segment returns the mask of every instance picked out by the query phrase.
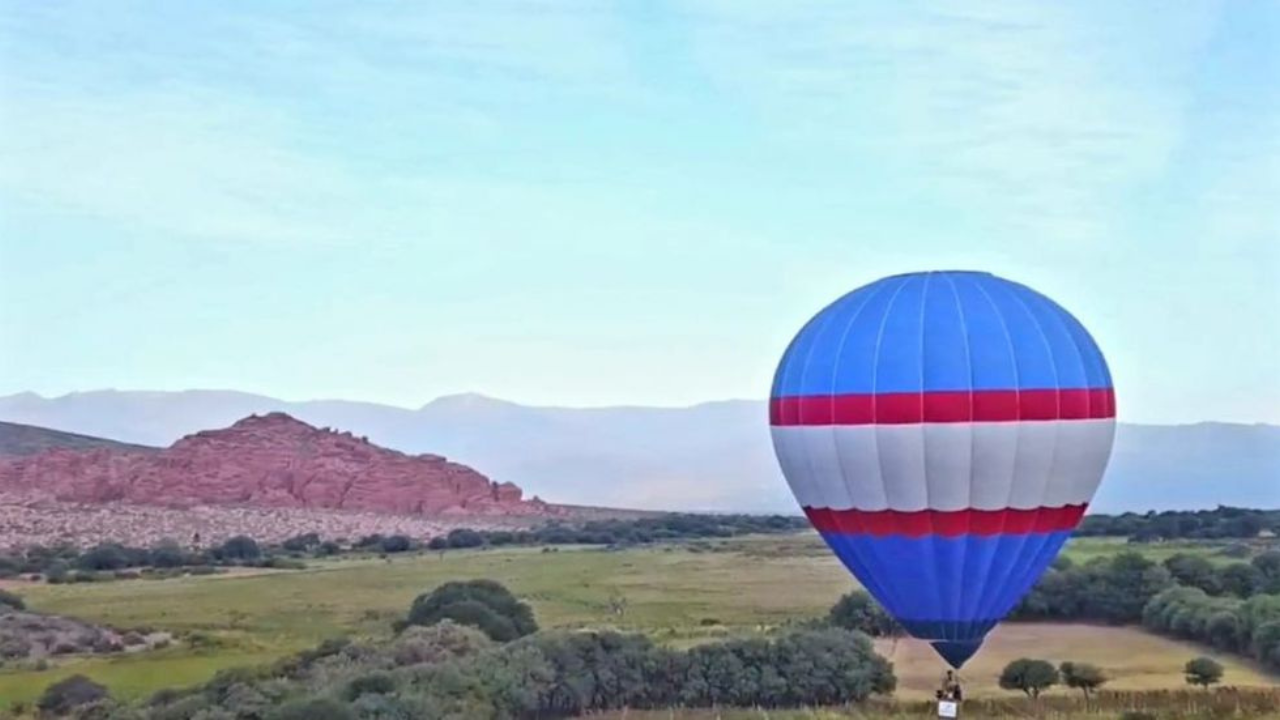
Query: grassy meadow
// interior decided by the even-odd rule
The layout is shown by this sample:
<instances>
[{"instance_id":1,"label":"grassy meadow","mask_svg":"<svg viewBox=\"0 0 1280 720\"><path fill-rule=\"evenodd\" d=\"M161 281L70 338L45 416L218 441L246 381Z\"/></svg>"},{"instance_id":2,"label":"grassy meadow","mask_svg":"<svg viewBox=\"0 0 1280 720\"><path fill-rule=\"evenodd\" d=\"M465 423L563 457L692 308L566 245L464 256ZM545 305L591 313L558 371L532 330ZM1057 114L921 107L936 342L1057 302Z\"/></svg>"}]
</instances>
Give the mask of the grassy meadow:
<instances>
[{"instance_id":1,"label":"grassy meadow","mask_svg":"<svg viewBox=\"0 0 1280 720\"><path fill-rule=\"evenodd\" d=\"M814 535L751 538L611 551L595 548L520 548L406 555L386 560L370 557L316 561L306 570L91 584L18 586L31 608L125 628L144 626L185 635L186 639L173 647L136 654L60 661L48 670L0 671L0 704L35 699L46 685L73 673L84 673L109 686L118 697L143 697L161 688L197 683L226 667L263 663L340 635L383 637L417 594L450 579L491 578L501 581L532 604L542 627L612 627L645 633L662 643L684 646L728 635L755 633L823 614L840 595L854 587L854 582ZM1003 696L994 679L1005 662L1021 656L1092 662L1108 670L1116 678L1109 687L1120 690L1181 687L1181 664L1205 650L1131 629L1087 626L1010 624L996 631L964 672L971 696ZM878 645L895 663L902 698L921 698L931 692L944 667L925 644L907 640ZM1273 686L1277 680L1230 656L1217 656L1227 668L1226 683L1239 686ZM1066 552L1079 561L1130 547L1109 540L1079 539ZM1160 557L1180 550L1151 546L1144 551ZM626 607L620 615L614 612L620 598Z\"/></svg>"}]
</instances>

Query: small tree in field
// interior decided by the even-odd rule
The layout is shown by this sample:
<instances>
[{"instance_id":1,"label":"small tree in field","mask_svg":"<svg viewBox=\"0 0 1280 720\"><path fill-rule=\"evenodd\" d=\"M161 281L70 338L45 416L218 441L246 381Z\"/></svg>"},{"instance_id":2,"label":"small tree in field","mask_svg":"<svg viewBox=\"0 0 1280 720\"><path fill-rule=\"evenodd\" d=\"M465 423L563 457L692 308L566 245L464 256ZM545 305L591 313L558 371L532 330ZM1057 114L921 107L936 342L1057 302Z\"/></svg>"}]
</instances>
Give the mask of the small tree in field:
<instances>
[{"instance_id":1,"label":"small tree in field","mask_svg":"<svg viewBox=\"0 0 1280 720\"><path fill-rule=\"evenodd\" d=\"M73 675L48 687L40 698L37 705L41 712L48 715L59 716L68 714L78 707L99 701L109 697L106 688L82 675Z\"/></svg>"},{"instance_id":2,"label":"small tree in field","mask_svg":"<svg viewBox=\"0 0 1280 720\"><path fill-rule=\"evenodd\" d=\"M1211 685L1220 682L1225 669L1218 663L1210 658L1201 656L1187 662L1184 668L1185 677L1188 684L1201 686L1206 689Z\"/></svg>"},{"instance_id":3,"label":"small tree in field","mask_svg":"<svg viewBox=\"0 0 1280 720\"><path fill-rule=\"evenodd\" d=\"M1059 674L1057 668L1047 661L1034 659L1022 658L1011 662L1004 668L999 679L1000 687L1007 690L1015 690L1024 692L1028 697L1037 698L1041 692L1059 682Z\"/></svg>"},{"instance_id":4,"label":"small tree in field","mask_svg":"<svg viewBox=\"0 0 1280 720\"><path fill-rule=\"evenodd\" d=\"M1090 699L1091 694L1107 682L1109 678L1096 666L1086 663L1078 663L1067 661L1058 666L1063 683L1068 687L1081 690L1085 697L1086 702Z\"/></svg>"}]
</instances>

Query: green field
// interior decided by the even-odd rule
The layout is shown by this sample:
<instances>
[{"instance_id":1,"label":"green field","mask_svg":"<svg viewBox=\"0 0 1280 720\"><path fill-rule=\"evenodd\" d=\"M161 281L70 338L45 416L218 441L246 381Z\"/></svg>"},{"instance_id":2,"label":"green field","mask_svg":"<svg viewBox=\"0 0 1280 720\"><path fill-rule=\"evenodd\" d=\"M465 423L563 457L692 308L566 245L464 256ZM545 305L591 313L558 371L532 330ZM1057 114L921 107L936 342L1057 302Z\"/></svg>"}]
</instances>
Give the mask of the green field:
<instances>
[{"instance_id":1,"label":"green field","mask_svg":"<svg viewBox=\"0 0 1280 720\"><path fill-rule=\"evenodd\" d=\"M814 535L800 535L609 551L597 548L567 548L548 552L527 548L412 555L389 560L350 558L315 563L309 570L93 584L20 586L31 608L125 628L143 626L180 633L197 633L200 647L178 646L142 654L66 661L45 671L0 671L0 699L9 702L33 699L51 682L78 671L107 684L120 697L142 697L160 688L201 682L223 667L264 662L339 635L382 636L417 594L449 579L495 578L532 603L543 627L612 627L643 632L664 643L687 645L726 635L754 633L823 614L854 583ZM1134 630L1060 625L1010 625L998 631L966 670L972 693L995 695L994 675L1005 661L1023 655L1094 662L1113 672L1118 690L1181 686L1180 664L1202 650ZM925 645L905 640L895 647L881 642L882 651L895 661L904 697L919 697L931 689L943 667ZM1273 679L1226 655L1227 682L1242 686L1275 684ZM1113 553L1129 546L1107 540L1085 539L1073 542L1067 552L1078 560ZM611 610L613 598L626 600L621 616ZM1148 553L1171 554L1172 548L1145 548Z\"/></svg>"}]
</instances>

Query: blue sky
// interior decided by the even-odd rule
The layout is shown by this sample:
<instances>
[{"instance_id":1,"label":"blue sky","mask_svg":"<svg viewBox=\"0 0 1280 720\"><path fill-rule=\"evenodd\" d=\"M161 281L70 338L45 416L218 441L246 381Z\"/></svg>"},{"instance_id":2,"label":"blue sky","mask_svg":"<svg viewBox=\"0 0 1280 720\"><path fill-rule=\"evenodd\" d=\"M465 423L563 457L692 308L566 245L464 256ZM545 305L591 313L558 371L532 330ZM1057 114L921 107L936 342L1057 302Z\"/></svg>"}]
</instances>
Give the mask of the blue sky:
<instances>
[{"instance_id":1,"label":"blue sky","mask_svg":"<svg viewBox=\"0 0 1280 720\"><path fill-rule=\"evenodd\" d=\"M447 392L474 391L546 405L679 404L731 397L763 397L786 341L812 313L843 292L888 273L937 268L983 268L1026 283L1057 299L1090 327L1113 367L1122 419L1280 421L1280 4L1262 2L880 3L727 1L592 3L78 3L2 1L0 13L0 393L124 389L234 388L294 399L341 397L415 406Z\"/></svg>"}]
</instances>

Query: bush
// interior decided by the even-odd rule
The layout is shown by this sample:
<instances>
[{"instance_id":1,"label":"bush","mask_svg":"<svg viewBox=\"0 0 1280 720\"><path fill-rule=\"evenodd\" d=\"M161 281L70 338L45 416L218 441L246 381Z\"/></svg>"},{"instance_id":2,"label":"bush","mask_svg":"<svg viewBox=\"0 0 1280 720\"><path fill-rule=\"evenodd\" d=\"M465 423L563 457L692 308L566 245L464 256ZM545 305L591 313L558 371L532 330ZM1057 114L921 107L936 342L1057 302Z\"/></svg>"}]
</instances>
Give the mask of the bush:
<instances>
[{"instance_id":1,"label":"bush","mask_svg":"<svg viewBox=\"0 0 1280 720\"><path fill-rule=\"evenodd\" d=\"M365 695L385 695L394 692L397 686L395 679L390 674L383 672L377 672L357 677L348 683L343 694L348 701L353 701Z\"/></svg>"},{"instance_id":2,"label":"bush","mask_svg":"<svg viewBox=\"0 0 1280 720\"><path fill-rule=\"evenodd\" d=\"M474 530L463 528L451 530L447 537L449 547L454 548L470 548L482 546L484 543L484 537Z\"/></svg>"},{"instance_id":3,"label":"bush","mask_svg":"<svg viewBox=\"0 0 1280 720\"><path fill-rule=\"evenodd\" d=\"M356 714L350 707L335 700L324 698L308 699L287 703L268 716L272 720L356 720Z\"/></svg>"},{"instance_id":4,"label":"bush","mask_svg":"<svg viewBox=\"0 0 1280 720\"><path fill-rule=\"evenodd\" d=\"M1062 681L1067 687L1081 690L1085 697L1086 701L1090 698L1091 693L1095 691L1109 680L1099 667L1086 663L1067 662L1060 663L1059 670Z\"/></svg>"},{"instance_id":5,"label":"bush","mask_svg":"<svg viewBox=\"0 0 1280 720\"><path fill-rule=\"evenodd\" d=\"M381 548L383 552L390 553L396 553L408 551L411 547L411 541L406 535L392 535L383 539L381 543Z\"/></svg>"},{"instance_id":6,"label":"bush","mask_svg":"<svg viewBox=\"0 0 1280 720\"><path fill-rule=\"evenodd\" d=\"M505 642L533 633L538 629L529 605L520 601L499 583L489 580L476 580L465 582L450 582L416 598L411 606L406 625L431 625L446 619L477 628L496 641Z\"/></svg>"},{"instance_id":7,"label":"bush","mask_svg":"<svg viewBox=\"0 0 1280 720\"><path fill-rule=\"evenodd\" d=\"M491 642L487 635L474 628L463 626L446 619L429 627L417 626L407 628L396 640L391 652L395 663L402 666L434 663L465 656L473 655L491 646Z\"/></svg>"},{"instance_id":8,"label":"bush","mask_svg":"<svg viewBox=\"0 0 1280 720\"><path fill-rule=\"evenodd\" d=\"M828 613L828 621L833 625L851 630L857 630L873 637L897 636L902 633L900 626L866 591L857 590L841 597Z\"/></svg>"},{"instance_id":9,"label":"bush","mask_svg":"<svg viewBox=\"0 0 1280 720\"><path fill-rule=\"evenodd\" d=\"M999 679L1000 687L1007 690L1015 690L1024 692L1028 697L1037 698L1043 690L1059 683L1059 671L1050 663L1043 660L1023 658L1010 662L1003 670Z\"/></svg>"},{"instance_id":10,"label":"bush","mask_svg":"<svg viewBox=\"0 0 1280 720\"><path fill-rule=\"evenodd\" d=\"M188 564L188 556L174 540L163 540L150 550L150 564L157 568L176 568Z\"/></svg>"},{"instance_id":11,"label":"bush","mask_svg":"<svg viewBox=\"0 0 1280 720\"><path fill-rule=\"evenodd\" d=\"M450 543L448 538L444 536L435 536L430 539L427 545L428 549L433 550L444 550L450 548Z\"/></svg>"},{"instance_id":12,"label":"bush","mask_svg":"<svg viewBox=\"0 0 1280 720\"><path fill-rule=\"evenodd\" d=\"M121 545L114 543L102 543L86 551L80 556L77 564L81 569L90 571L111 570L121 569L129 565L129 557L126 551Z\"/></svg>"},{"instance_id":13,"label":"bush","mask_svg":"<svg viewBox=\"0 0 1280 720\"><path fill-rule=\"evenodd\" d=\"M17 610L25 610L26 607L25 602L20 596L12 592L6 590L0 589L0 607L8 607Z\"/></svg>"},{"instance_id":14,"label":"bush","mask_svg":"<svg viewBox=\"0 0 1280 720\"><path fill-rule=\"evenodd\" d=\"M214 554L218 559L234 561L253 560L262 556L261 548L255 540L247 536L241 535L230 538L219 547L214 549Z\"/></svg>"},{"instance_id":15,"label":"bush","mask_svg":"<svg viewBox=\"0 0 1280 720\"><path fill-rule=\"evenodd\" d=\"M66 715L76 708L103 700L108 697L107 688L82 675L74 675L47 687L36 705L42 712L51 715Z\"/></svg>"},{"instance_id":16,"label":"bush","mask_svg":"<svg viewBox=\"0 0 1280 720\"><path fill-rule=\"evenodd\" d=\"M1187 662L1184 668L1185 678L1188 684L1201 686L1207 689L1210 685L1218 683L1222 678L1224 670L1220 664L1210 658L1201 656Z\"/></svg>"}]
</instances>

